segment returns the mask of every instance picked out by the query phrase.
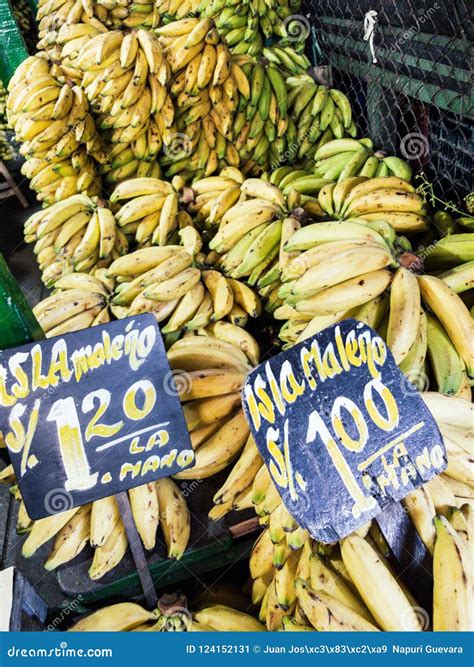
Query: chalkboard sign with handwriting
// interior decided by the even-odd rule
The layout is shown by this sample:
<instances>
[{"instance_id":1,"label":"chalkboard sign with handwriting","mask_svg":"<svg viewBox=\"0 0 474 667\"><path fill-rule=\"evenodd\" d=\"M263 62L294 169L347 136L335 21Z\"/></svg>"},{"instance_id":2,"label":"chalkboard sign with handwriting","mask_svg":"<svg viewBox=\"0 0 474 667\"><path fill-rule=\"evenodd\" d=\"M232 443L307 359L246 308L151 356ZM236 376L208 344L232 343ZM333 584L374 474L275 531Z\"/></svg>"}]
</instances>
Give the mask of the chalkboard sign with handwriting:
<instances>
[{"instance_id":1,"label":"chalkboard sign with handwriting","mask_svg":"<svg viewBox=\"0 0 474 667\"><path fill-rule=\"evenodd\" d=\"M443 441L435 421L416 391L397 367L391 353L381 337L365 324L349 319L328 328L257 367L248 375L243 392L244 409L259 450L288 510L315 538L325 542L341 539L378 514L390 502L400 500L416 487L443 471L447 464Z\"/></svg>"},{"instance_id":2,"label":"chalkboard sign with handwriting","mask_svg":"<svg viewBox=\"0 0 474 667\"><path fill-rule=\"evenodd\" d=\"M27 510L31 518L37 519L177 473L193 464L194 455L160 332L153 314L145 314L7 350L0 352L0 424Z\"/></svg>"}]
</instances>

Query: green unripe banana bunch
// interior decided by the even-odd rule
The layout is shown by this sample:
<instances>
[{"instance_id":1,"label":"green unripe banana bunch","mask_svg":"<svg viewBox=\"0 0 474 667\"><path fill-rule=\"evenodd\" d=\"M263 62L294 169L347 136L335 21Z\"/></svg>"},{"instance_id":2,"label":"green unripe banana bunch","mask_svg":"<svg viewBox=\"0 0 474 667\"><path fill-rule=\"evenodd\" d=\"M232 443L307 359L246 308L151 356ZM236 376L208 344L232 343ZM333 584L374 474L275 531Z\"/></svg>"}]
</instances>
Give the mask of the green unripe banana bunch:
<instances>
[{"instance_id":1,"label":"green unripe banana bunch","mask_svg":"<svg viewBox=\"0 0 474 667\"><path fill-rule=\"evenodd\" d=\"M309 75L300 74L295 76L289 76L286 81L289 89L288 98L289 113L294 123L295 128L292 139L293 155L293 162L299 161L312 160L317 150L335 138L354 137L358 134L352 115L351 105L347 97L340 91L317 84Z\"/></svg>"},{"instance_id":2,"label":"green unripe banana bunch","mask_svg":"<svg viewBox=\"0 0 474 667\"><path fill-rule=\"evenodd\" d=\"M108 266L112 260L127 252L128 244L124 234L118 229L115 217L110 209L106 207L104 201L84 194L79 194L54 204L48 208L34 214L26 221L24 229L26 243L34 243L34 249L42 274L42 280L49 287L54 284L59 277L75 271L83 273Z\"/></svg>"},{"instance_id":3,"label":"green unripe banana bunch","mask_svg":"<svg viewBox=\"0 0 474 667\"><path fill-rule=\"evenodd\" d=\"M294 160L299 148L296 144L296 126L289 110L289 97L285 70L265 58L254 61L247 56L239 56L237 60L248 79L250 91L248 100L241 100L234 123L235 146L243 164L250 164L251 170L243 168L243 172L255 175L259 172L268 170L273 163L280 164Z\"/></svg>"},{"instance_id":4,"label":"green unripe banana bunch","mask_svg":"<svg viewBox=\"0 0 474 667\"><path fill-rule=\"evenodd\" d=\"M37 192L37 197L46 206L80 192L84 192L90 195L98 195L101 189L101 181L96 172L97 163L106 159L85 94L80 87L66 83L62 84L54 74L47 59L39 55L27 58L17 69L8 86L7 116L10 126L14 129L17 139L21 144L20 152L26 159L21 172L31 180L31 188Z\"/></svg>"},{"instance_id":5,"label":"green unripe banana bunch","mask_svg":"<svg viewBox=\"0 0 474 667\"><path fill-rule=\"evenodd\" d=\"M387 156L382 152L373 150L373 145L371 140L367 138L361 139L346 138L336 139L325 144L314 153L314 164L308 163L304 165L317 176L331 180L341 181L345 178L356 176L361 176L369 178L388 176L394 176L410 182L412 175L411 167L402 159L394 156Z\"/></svg>"}]
</instances>

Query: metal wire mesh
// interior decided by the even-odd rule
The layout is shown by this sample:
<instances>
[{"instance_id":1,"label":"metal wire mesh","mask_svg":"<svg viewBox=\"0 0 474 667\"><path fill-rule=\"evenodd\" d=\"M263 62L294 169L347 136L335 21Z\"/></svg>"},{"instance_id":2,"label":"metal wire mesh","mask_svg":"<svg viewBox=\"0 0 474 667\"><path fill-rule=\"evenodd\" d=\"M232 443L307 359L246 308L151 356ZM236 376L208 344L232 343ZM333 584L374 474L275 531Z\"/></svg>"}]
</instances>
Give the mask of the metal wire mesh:
<instances>
[{"instance_id":1,"label":"metal wire mesh","mask_svg":"<svg viewBox=\"0 0 474 667\"><path fill-rule=\"evenodd\" d=\"M302 13L311 25L310 55L321 77L332 77L334 85L344 91L351 100L361 134L372 136L377 148L394 153L408 160L414 169L423 170L439 197L459 203L472 189L472 132L474 121L474 106L471 91L470 61L473 31L466 0L436 0L430 3L423 0L362 0L352 3L342 0L304 0Z\"/></svg>"}]
</instances>

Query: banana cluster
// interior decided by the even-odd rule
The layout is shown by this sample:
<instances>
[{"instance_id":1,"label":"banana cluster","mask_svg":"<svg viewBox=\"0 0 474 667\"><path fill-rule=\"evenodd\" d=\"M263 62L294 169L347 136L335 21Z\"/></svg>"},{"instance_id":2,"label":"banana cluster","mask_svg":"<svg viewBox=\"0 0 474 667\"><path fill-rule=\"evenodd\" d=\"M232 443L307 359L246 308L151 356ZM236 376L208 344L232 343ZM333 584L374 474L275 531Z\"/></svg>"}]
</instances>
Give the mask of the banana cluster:
<instances>
[{"instance_id":1,"label":"banana cluster","mask_svg":"<svg viewBox=\"0 0 474 667\"><path fill-rule=\"evenodd\" d=\"M241 404L241 390L247 373L258 360L258 349L252 337L243 330L229 323L217 322L211 333L183 337L168 350L168 360L174 372L175 383L183 406L183 410L195 455L195 466L174 476L178 480L201 479L207 478L224 469L242 449L249 438L249 430Z\"/></svg>"},{"instance_id":2,"label":"banana cluster","mask_svg":"<svg viewBox=\"0 0 474 667\"><path fill-rule=\"evenodd\" d=\"M161 603L156 610L148 611L136 603L122 602L105 607L82 618L69 629L73 632L96 631L134 631L163 632L186 631L194 632L205 631L221 631L246 632L264 631L265 627L249 614L224 604L216 604L200 609L195 612L189 611L181 606L172 605L163 612Z\"/></svg>"},{"instance_id":3,"label":"banana cluster","mask_svg":"<svg viewBox=\"0 0 474 667\"><path fill-rule=\"evenodd\" d=\"M38 55L27 58L17 69L8 86L7 115L10 126L15 130L16 137L22 144L20 152L26 159L21 172L31 180L31 186L37 193L37 198L46 205L65 199L78 192L86 192L91 195L99 194L101 186L100 179L96 174L96 161L103 161L105 157L86 98L80 87L62 84L54 74L48 60Z\"/></svg>"},{"instance_id":4,"label":"banana cluster","mask_svg":"<svg viewBox=\"0 0 474 667\"><path fill-rule=\"evenodd\" d=\"M158 3L158 12L166 18L172 17L177 21L193 15L197 15L202 18L214 19L220 36L224 39L226 43L236 55L247 54L254 56L260 56L264 50L264 45L268 39L277 36L284 38L292 47L297 45L298 50L302 50L307 33L307 26L298 15L292 22L293 15L298 14L301 4L301 0L286 0L278 2L274 0L246 0L242 1L226 0L217 3L209 0L162 0Z\"/></svg>"},{"instance_id":5,"label":"banana cluster","mask_svg":"<svg viewBox=\"0 0 474 667\"><path fill-rule=\"evenodd\" d=\"M17 155L15 148L9 140L6 130L8 130L8 124L6 112L7 98L7 92L2 82L0 80L0 159L4 161L13 160Z\"/></svg>"},{"instance_id":6,"label":"banana cluster","mask_svg":"<svg viewBox=\"0 0 474 667\"><path fill-rule=\"evenodd\" d=\"M360 176L347 177L337 182L314 175L309 176L303 171L294 170L284 175L279 185L286 197L295 189L305 202L307 196L317 197L317 205L323 214L337 220L342 220L374 222L382 220L391 225L400 234L413 234L427 230L429 226L426 204L410 183L402 178L393 176L371 178ZM316 202L310 202L314 206Z\"/></svg>"},{"instance_id":7,"label":"banana cluster","mask_svg":"<svg viewBox=\"0 0 474 667\"><path fill-rule=\"evenodd\" d=\"M340 542L332 545L324 545L314 540L298 526L279 499L265 465L253 473L254 481L247 495L261 516L260 521L267 527L255 543L249 563L252 580L252 602L260 607L259 617L269 630L367 631L382 630L390 631L427 630L431 624L434 630L472 630L473 622L470 600L472 595L473 482L467 479L467 442L473 435L473 407L470 402L429 392L422 395L442 431L448 450L448 471L411 493L403 501L407 512L426 547L433 554L434 606L423 615L413 595L395 575L388 560L389 549L375 523L368 524ZM239 487L237 474L223 488L228 497L231 486ZM221 504L212 510L224 506L225 496L219 491L216 498Z\"/></svg>"},{"instance_id":8,"label":"banana cluster","mask_svg":"<svg viewBox=\"0 0 474 667\"><path fill-rule=\"evenodd\" d=\"M111 297L111 284L104 274L104 269L96 269L93 274L83 273L67 273L55 281L53 294L43 300L34 307L33 311L47 338L84 329L93 326L109 322L111 318L108 305Z\"/></svg>"},{"instance_id":9,"label":"banana cluster","mask_svg":"<svg viewBox=\"0 0 474 667\"><path fill-rule=\"evenodd\" d=\"M128 539L115 497L109 496L89 504L67 510L33 522L28 516L22 500L20 504L17 523L17 533L28 534L22 548L22 555L26 558L32 557L40 547L54 538L52 549L43 567L50 571L71 561L89 544L94 550L89 573L91 579L98 580L120 563L128 549ZM180 559L185 551L190 537L190 517L185 498L177 484L169 478L161 478L155 482L136 487L128 491L133 518L144 547L147 551L154 549L159 538L159 527L169 558Z\"/></svg>"},{"instance_id":10,"label":"banana cluster","mask_svg":"<svg viewBox=\"0 0 474 667\"><path fill-rule=\"evenodd\" d=\"M278 293L283 303L274 311L275 318L288 320L280 332L280 338L288 347L347 317L354 317L378 327L386 312L387 299L383 297L393 278L389 268L395 264L392 249L384 236L369 223L363 224L358 222L332 221L311 224L296 231L285 244L285 251L294 254L281 270L282 285ZM416 277L406 270L413 279L416 288Z\"/></svg>"},{"instance_id":11,"label":"banana cluster","mask_svg":"<svg viewBox=\"0 0 474 667\"><path fill-rule=\"evenodd\" d=\"M191 176L195 173L208 176L218 169L220 163L239 166L239 155L233 143L233 120L241 99L247 100L249 93L248 81L240 66L234 61L226 44L222 42L212 20L207 18L189 18L173 22L159 28L157 32L174 76L170 91L176 110L175 137L169 142L165 142L164 153L160 161L169 177L179 173Z\"/></svg>"},{"instance_id":12,"label":"banana cluster","mask_svg":"<svg viewBox=\"0 0 474 667\"><path fill-rule=\"evenodd\" d=\"M258 346L243 328L247 322L248 317L258 317L261 311L260 301L251 288L239 281L229 279L216 270L201 270L195 264L193 255L182 246L168 245L141 248L116 260L107 268L106 275L118 281L111 304L112 313L119 318L147 312L153 313L166 337L165 342L170 345L183 334L190 334L204 330L211 335L225 338L231 336L254 358L258 358Z\"/></svg>"},{"instance_id":13,"label":"banana cluster","mask_svg":"<svg viewBox=\"0 0 474 667\"><path fill-rule=\"evenodd\" d=\"M49 287L55 284L58 278L70 272L91 273L95 270L109 265L111 261L128 251L128 244L125 236L117 226L116 219L104 200L84 194L78 194L53 204L48 208L35 213L26 220L24 228L25 242L34 244L34 249L42 276L43 282Z\"/></svg>"},{"instance_id":14,"label":"banana cluster","mask_svg":"<svg viewBox=\"0 0 474 667\"><path fill-rule=\"evenodd\" d=\"M125 34L119 30L107 31L87 40L78 53L74 61L75 67L82 72L81 85L96 117L97 126L101 132L109 157L101 170L106 184L114 184L133 176L160 176L160 171L156 159L164 141L168 143L173 135L174 107L166 87L170 72L158 39L154 34L142 28Z\"/></svg>"},{"instance_id":15,"label":"banana cluster","mask_svg":"<svg viewBox=\"0 0 474 667\"><path fill-rule=\"evenodd\" d=\"M286 44L284 39L278 42L265 47L262 51L262 56L270 63L275 65L290 75L295 75L304 74L311 66L311 62L307 57L295 43L294 40L290 40L290 44Z\"/></svg>"},{"instance_id":16,"label":"banana cluster","mask_svg":"<svg viewBox=\"0 0 474 667\"><path fill-rule=\"evenodd\" d=\"M370 178L394 176L410 182L412 175L412 170L407 162L395 156L386 156L382 151L373 151L373 142L368 138L356 140L350 137L335 139L321 146L314 155L314 166L311 172L322 178L340 182L346 178L358 176Z\"/></svg>"},{"instance_id":17,"label":"banana cluster","mask_svg":"<svg viewBox=\"0 0 474 667\"><path fill-rule=\"evenodd\" d=\"M295 142L288 144L288 150L293 161L313 160L316 152L319 148L333 139L340 139L348 136L354 138L357 134L357 130L353 117L350 102L344 93L336 89L331 89L323 85L319 85L307 74L299 74L288 77L286 81L289 90L288 95L288 107L296 128Z\"/></svg>"},{"instance_id":18,"label":"banana cluster","mask_svg":"<svg viewBox=\"0 0 474 667\"><path fill-rule=\"evenodd\" d=\"M288 94L285 75L276 64L263 60L254 61L247 56L241 56L236 58L246 76L249 84L249 92L248 99L242 101L235 119L233 128L235 139L235 145L242 162L246 164L245 173L257 173L268 168L269 160L276 161L282 160L287 147L296 141L296 128L293 120L288 114Z\"/></svg>"}]
</instances>

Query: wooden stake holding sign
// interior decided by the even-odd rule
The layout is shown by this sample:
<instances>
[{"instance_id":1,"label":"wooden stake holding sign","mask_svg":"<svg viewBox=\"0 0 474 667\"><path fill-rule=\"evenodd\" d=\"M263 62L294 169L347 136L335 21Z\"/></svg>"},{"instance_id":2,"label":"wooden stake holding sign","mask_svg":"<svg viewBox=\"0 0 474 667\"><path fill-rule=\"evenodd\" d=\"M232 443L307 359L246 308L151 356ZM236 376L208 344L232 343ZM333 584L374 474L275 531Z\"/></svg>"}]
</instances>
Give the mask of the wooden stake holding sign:
<instances>
[{"instance_id":1,"label":"wooden stake holding sign","mask_svg":"<svg viewBox=\"0 0 474 667\"><path fill-rule=\"evenodd\" d=\"M120 507L133 555L149 602L157 602L142 546L136 531L126 493L128 489L172 475L194 464L194 455L178 395L173 388L173 380L160 332L153 314L146 314L0 352L0 430L4 436L27 512L35 520L115 494Z\"/></svg>"},{"instance_id":2,"label":"wooden stake holding sign","mask_svg":"<svg viewBox=\"0 0 474 667\"><path fill-rule=\"evenodd\" d=\"M317 540L328 543L342 539L375 517L394 555L401 558L400 546L397 542L410 524L410 534L417 534L410 575L426 566L426 550L403 509L393 512L392 506L416 488L444 470L447 462L443 440L435 421L419 395L398 368L387 346L376 332L363 323L348 319L323 331L260 365L248 375L243 391L244 410L258 448L288 511ZM420 602L427 602L432 590L426 589L426 579L420 576L419 582L425 589L420 592Z\"/></svg>"}]
</instances>

